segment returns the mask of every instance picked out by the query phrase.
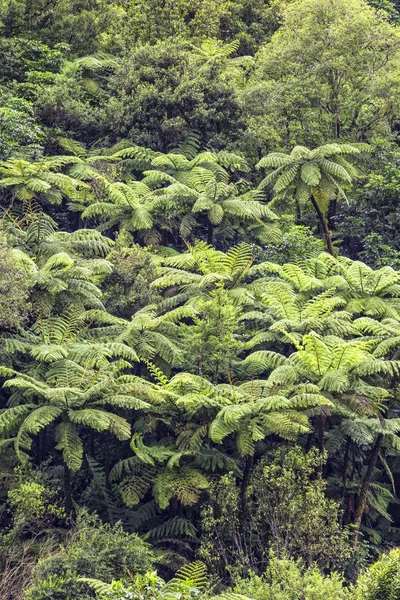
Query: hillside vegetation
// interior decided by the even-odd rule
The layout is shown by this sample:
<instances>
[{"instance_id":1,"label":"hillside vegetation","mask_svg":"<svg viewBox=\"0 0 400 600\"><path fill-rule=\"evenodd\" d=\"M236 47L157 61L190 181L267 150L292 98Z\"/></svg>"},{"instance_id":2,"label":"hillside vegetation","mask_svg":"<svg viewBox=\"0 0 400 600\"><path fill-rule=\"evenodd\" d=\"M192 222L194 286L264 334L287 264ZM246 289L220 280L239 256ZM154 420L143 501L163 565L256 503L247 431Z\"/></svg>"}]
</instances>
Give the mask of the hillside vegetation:
<instances>
[{"instance_id":1,"label":"hillside vegetation","mask_svg":"<svg viewBox=\"0 0 400 600\"><path fill-rule=\"evenodd\" d=\"M0 0L0 600L400 600L400 150L400 3L388 0L117 0Z\"/></svg>"}]
</instances>

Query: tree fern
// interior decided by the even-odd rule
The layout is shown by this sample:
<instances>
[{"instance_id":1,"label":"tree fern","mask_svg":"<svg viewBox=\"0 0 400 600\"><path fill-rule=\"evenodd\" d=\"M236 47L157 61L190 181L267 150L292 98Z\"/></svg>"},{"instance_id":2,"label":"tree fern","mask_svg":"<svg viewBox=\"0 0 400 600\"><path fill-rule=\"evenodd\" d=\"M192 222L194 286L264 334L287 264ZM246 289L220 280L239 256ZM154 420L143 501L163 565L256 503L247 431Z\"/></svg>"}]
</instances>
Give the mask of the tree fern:
<instances>
[{"instance_id":1,"label":"tree fern","mask_svg":"<svg viewBox=\"0 0 400 600\"><path fill-rule=\"evenodd\" d=\"M274 184L273 191L277 198L281 198L293 195L302 203L311 201L323 228L329 252L334 256L335 252L332 242L331 236L325 216L330 200L336 196L345 197L344 187L350 183L356 172L354 168L347 169L340 161L341 155L348 154L357 155L368 148L359 148L350 144L329 144L311 151L305 147L297 146L291 151L290 155L281 153L272 153L261 159L258 164L258 168L275 169L264 178L260 185L261 188ZM339 162L334 161L337 155L339 158Z\"/></svg>"}]
</instances>

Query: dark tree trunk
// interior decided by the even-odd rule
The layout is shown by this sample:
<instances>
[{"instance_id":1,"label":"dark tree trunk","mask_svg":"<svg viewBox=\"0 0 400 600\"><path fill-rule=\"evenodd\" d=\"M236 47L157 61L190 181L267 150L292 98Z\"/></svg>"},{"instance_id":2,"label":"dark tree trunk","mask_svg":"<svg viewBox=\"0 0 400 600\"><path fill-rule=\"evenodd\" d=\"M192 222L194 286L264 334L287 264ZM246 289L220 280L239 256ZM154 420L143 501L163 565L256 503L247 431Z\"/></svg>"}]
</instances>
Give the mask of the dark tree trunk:
<instances>
[{"instance_id":1,"label":"dark tree trunk","mask_svg":"<svg viewBox=\"0 0 400 600\"><path fill-rule=\"evenodd\" d=\"M83 224L80 212L76 212L75 215L75 230L83 229L82 228Z\"/></svg>"},{"instance_id":2,"label":"dark tree trunk","mask_svg":"<svg viewBox=\"0 0 400 600\"><path fill-rule=\"evenodd\" d=\"M351 439L348 435L346 443L343 463L342 476L342 486L341 497L342 513L341 517L342 525L344 524L345 510L346 497L347 479L347 475L349 463L351 442Z\"/></svg>"},{"instance_id":3,"label":"dark tree trunk","mask_svg":"<svg viewBox=\"0 0 400 600\"><path fill-rule=\"evenodd\" d=\"M38 464L39 464L44 460L46 459L47 455L47 429L45 428L40 431L36 437L37 449L36 457L37 463Z\"/></svg>"},{"instance_id":4,"label":"dark tree trunk","mask_svg":"<svg viewBox=\"0 0 400 600\"><path fill-rule=\"evenodd\" d=\"M34 439L34 441L32 445L33 447L33 459L36 465L39 465L41 461L41 450L40 435L41 431Z\"/></svg>"},{"instance_id":5,"label":"dark tree trunk","mask_svg":"<svg viewBox=\"0 0 400 600\"><path fill-rule=\"evenodd\" d=\"M295 204L296 208L296 225L301 225L302 216L301 213L301 208L299 200L296 198Z\"/></svg>"},{"instance_id":6,"label":"dark tree trunk","mask_svg":"<svg viewBox=\"0 0 400 600\"><path fill-rule=\"evenodd\" d=\"M213 245L214 243L214 227L212 223L208 222L208 226L207 239L208 244Z\"/></svg>"},{"instance_id":7,"label":"dark tree trunk","mask_svg":"<svg viewBox=\"0 0 400 600\"><path fill-rule=\"evenodd\" d=\"M254 456L248 456L246 460L240 492L240 524L241 534L243 535L245 531L246 518L247 512L247 491L250 481L252 471L254 463Z\"/></svg>"},{"instance_id":8,"label":"dark tree trunk","mask_svg":"<svg viewBox=\"0 0 400 600\"><path fill-rule=\"evenodd\" d=\"M72 498L71 475L71 471L67 465L64 465L64 493L65 509L67 516L70 516L72 511Z\"/></svg>"},{"instance_id":9,"label":"dark tree trunk","mask_svg":"<svg viewBox=\"0 0 400 600\"><path fill-rule=\"evenodd\" d=\"M321 413L318 417L318 447L321 454L324 452L324 436L325 432L326 416L325 414L321 412Z\"/></svg>"},{"instance_id":10,"label":"dark tree trunk","mask_svg":"<svg viewBox=\"0 0 400 600\"><path fill-rule=\"evenodd\" d=\"M351 439L348 435L347 438L345 449L343 465L342 476L342 498L344 498L345 494L347 479L347 474L350 454L351 440Z\"/></svg>"},{"instance_id":11,"label":"dark tree trunk","mask_svg":"<svg viewBox=\"0 0 400 600\"><path fill-rule=\"evenodd\" d=\"M377 437L371 453L367 470L364 477L358 500L354 521L354 526L353 544L357 546L359 539L359 534L361 523L365 508L367 496L372 478L379 454L380 447L383 439L383 434L379 434Z\"/></svg>"},{"instance_id":12,"label":"dark tree trunk","mask_svg":"<svg viewBox=\"0 0 400 600\"><path fill-rule=\"evenodd\" d=\"M110 464L111 460L110 453L110 445L111 437L108 431L106 431L105 434L105 453L104 466L105 478L106 488L109 489L111 488L109 477L110 471Z\"/></svg>"},{"instance_id":13,"label":"dark tree trunk","mask_svg":"<svg viewBox=\"0 0 400 600\"><path fill-rule=\"evenodd\" d=\"M90 431L90 454L91 458L94 458L95 456L95 446L94 431L92 428Z\"/></svg>"},{"instance_id":14,"label":"dark tree trunk","mask_svg":"<svg viewBox=\"0 0 400 600\"><path fill-rule=\"evenodd\" d=\"M322 412L317 418L317 440L319 452L323 454L325 447L324 443L324 439L326 420L326 415ZM319 476L323 476L323 466L322 464L318 466L317 472Z\"/></svg>"},{"instance_id":15,"label":"dark tree trunk","mask_svg":"<svg viewBox=\"0 0 400 600\"><path fill-rule=\"evenodd\" d=\"M354 521L355 507L355 498L353 493L347 493L345 505L344 524L346 525ZM349 477L350 487L354 487L351 485L353 484L357 468L356 457L356 453L353 448L352 465L351 472Z\"/></svg>"},{"instance_id":16,"label":"dark tree trunk","mask_svg":"<svg viewBox=\"0 0 400 600\"><path fill-rule=\"evenodd\" d=\"M327 221L323 213L315 199L311 194L311 201L320 221L325 236L328 252L333 256L335 256L335 253L331 237L331 233L329 229Z\"/></svg>"},{"instance_id":17,"label":"dark tree trunk","mask_svg":"<svg viewBox=\"0 0 400 600\"><path fill-rule=\"evenodd\" d=\"M314 437L314 432L310 432L307 437L305 448L305 451L308 452L313 447L315 436Z\"/></svg>"},{"instance_id":18,"label":"dark tree trunk","mask_svg":"<svg viewBox=\"0 0 400 600\"><path fill-rule=\"evenodd\" d=\"M338 111L336 112L335 121L335 130L336 138L339 139L341 135L341 126L340 115Z\"/></svg>"}]
</instances>

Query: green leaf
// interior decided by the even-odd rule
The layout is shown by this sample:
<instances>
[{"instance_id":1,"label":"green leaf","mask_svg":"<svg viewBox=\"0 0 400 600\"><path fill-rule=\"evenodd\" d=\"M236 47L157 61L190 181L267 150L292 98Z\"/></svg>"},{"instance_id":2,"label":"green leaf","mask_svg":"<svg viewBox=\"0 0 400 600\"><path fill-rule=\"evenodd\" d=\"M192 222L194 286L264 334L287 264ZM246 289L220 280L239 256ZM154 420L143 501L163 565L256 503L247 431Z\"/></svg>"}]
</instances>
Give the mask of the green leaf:
<instances>
[{"instance_id":1,"label":"green leaf","mask_svg":"<svg viewBox=\"0 0 400 600\"><path fill-rule=\"evenodd\" d=\"M69 468L73 471L78 471L82 465L83 453L83 446L75 427L71 423L62 421L57 427L55 437L57 444L56 449L62 451L64 461Z\"/></svg>"},{"instance_id":2,"label":"green leaf","mask_svg":"<svg viewBox=\"0 0 400 600\"><path fill-rule=\"evenodd\" d=\"M321 179L321 172L316 163L310 162L305 162L301 168L301 177L304 183L310 186L317 186Z\"/></svg>"}]
</instances>

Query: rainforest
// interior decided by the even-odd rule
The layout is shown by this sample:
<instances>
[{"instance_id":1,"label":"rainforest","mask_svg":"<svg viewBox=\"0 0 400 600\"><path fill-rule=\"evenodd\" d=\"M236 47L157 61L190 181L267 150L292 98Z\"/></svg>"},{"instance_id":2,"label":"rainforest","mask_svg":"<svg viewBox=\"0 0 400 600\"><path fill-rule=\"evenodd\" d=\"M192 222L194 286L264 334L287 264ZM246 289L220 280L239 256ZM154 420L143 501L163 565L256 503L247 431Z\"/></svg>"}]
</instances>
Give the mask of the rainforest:
<instances>
[{"instance_id":1,"label":"rainforest","mask_svg":"<svg viewBox=\"0 0 400 600\"><path fill-rule=\"evenodd\" d=\"M394 0L91 0L0 0L0 600L400 600L400 2Z\"/></svg>"}]
</instances>

